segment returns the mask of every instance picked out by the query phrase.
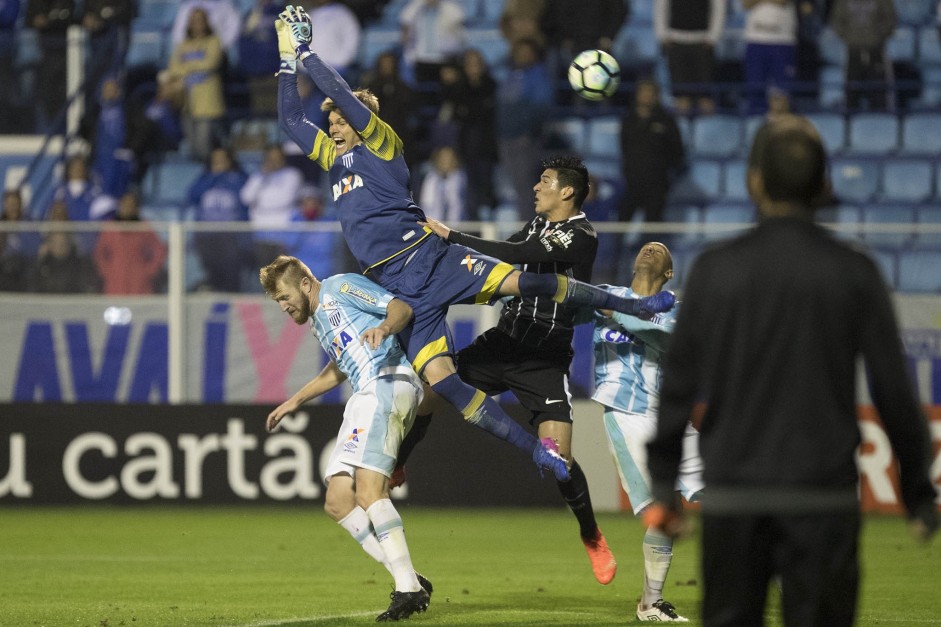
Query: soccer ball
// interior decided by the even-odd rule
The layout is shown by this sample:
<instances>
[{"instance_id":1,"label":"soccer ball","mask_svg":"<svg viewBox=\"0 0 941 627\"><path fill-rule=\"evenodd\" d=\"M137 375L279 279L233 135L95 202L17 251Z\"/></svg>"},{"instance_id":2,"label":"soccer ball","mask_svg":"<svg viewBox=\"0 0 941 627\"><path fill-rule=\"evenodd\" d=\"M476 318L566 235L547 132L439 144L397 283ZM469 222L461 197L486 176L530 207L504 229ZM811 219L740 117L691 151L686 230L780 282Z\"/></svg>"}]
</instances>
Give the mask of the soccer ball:
<instances>
[{"instance_id":1,"label":"soccer ball","mask_svg":"<svg viewBox=\"0 0 941 627\"><path fill-rule=\"evenodd\" d=\"M613 56L601 50L585 50L577 55L568 69L568 81L577 94L586 99L593 101L599 101L614 94L620 84L620 66Z\"/></svg>"}]
</instances>

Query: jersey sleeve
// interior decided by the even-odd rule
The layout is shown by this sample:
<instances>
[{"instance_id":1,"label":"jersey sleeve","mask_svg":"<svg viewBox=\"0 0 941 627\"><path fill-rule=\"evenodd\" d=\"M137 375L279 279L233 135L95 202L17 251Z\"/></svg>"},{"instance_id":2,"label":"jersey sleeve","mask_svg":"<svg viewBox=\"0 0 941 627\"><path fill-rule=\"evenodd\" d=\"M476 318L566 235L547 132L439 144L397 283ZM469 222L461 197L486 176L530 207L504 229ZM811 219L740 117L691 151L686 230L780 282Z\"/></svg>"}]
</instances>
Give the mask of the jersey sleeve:
<instances>
[{"instance_id":1,"label":"jersey sleeve","mask_svg":"<svg viewBox=\"0 0 941 627\"><path fill-rule=\"evenodd\" d=\"M664 316L658 315L649 321L630 315L614 311L613 318L620 326L652 348L659 352L664 352L675 324L675 315Z\"/></svg>"},{"instance_id":2,"label":"jersey sleeve","mask_svg":"<svg viewBox=\"0 0 941 627\"><path fill-rule=\"evenodd\" d=\"M303 65L319 89L336 104L342 112L345 119L362 138L365 145L372 153L384 160L389 161L403 153L402 141L391 127L383 121L355 96L346 81L331 67L325 63L315 54L311 54L303 59Z\"/></svg>"},{"instance_id":3,"label":"jersey sleeve","mask_svg":"<svg viewBox=\"0 0 941 627\"><path fill-rule=\"evenodd\" d=\"M593 260L597 252L597 238L592 234L570 224L541 237L518 242L488 240L451 230L448 240L468 247L511 264L532 264L550 262L570 263L574 264L583 262L589 258Z\"/></svg>"},{"instance_id":4,"label":"jersey sleeve","mask_svg":"<svg viewBox=\"0 0 941 627\"><path fill-rule=\"evenodd\" d=\"M294 143L299 146L310 159L316 162L323 170L329 170L335 159L335 144L324 131L315 125L305 114L297 88L297 79L294 74L282 73L279 77L278 110L281 127Z\"/></svg>"}]
</instances>

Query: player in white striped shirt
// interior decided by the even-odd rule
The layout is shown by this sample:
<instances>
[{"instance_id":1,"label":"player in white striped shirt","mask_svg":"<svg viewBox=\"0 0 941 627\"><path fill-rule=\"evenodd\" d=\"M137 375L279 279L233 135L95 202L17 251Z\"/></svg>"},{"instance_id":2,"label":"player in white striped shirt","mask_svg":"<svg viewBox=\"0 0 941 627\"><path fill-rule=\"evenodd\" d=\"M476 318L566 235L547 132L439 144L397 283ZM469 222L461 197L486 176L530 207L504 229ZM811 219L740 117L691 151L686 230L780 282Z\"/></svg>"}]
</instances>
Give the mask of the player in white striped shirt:
<instances>
[{"instance_id":1,"label":"player in white striped shirt","mask_svg":"<svg viewBox=\"0 0 941 627\"><path fill-rule=\"evenodd\" d=\"M266 291L297 324L310 323L312 332L331 359L319 374L268 415L266 427L273 431L284 416L348 379L354 391L346 406L338 437L324 474L328 486L325 498L325 511L354 537L368 554L387 568L396 582L391 605L377 621L398 620L427 608L432 590L431 582L414 572L401 518L389 498L388 484L404 434L410 429L423 394L422 384L395 337L413 318L411 307L365 277L354 274L342 274L318 281L298 258L281 256L260 271L260 280Z\"/></svg>"},{"instance_id":2,"label":"player in white striped shirt","mask_svg":"<svg viewBox=\"0 0 941 627\"><path fill-rule=\"evenodd\" d=\"M672 310L645 319L614 312L610 317L593 311L589 318L594 322L595 390L592 399L604 406L604 423L623 488L629 496L635 515L640 515L652 501L650 476L647 469L646 443L655 435L661 377L661 357L673 328L677 310L676 305ZM642 621L667 622L688 622L677 614L672 604L663 600L663 587L672 559L672 539L651 526L644 536L643 547L645 569L643 594L637 608L637 618ZM672 255L666 246L655 241L644 244L635 259L631 287L603 286L619 296L636 297L659 292L673 276ZM688 424L684 447L684 456L677 488L688 501L697 501L704 486L701 478L702 464L698 450L698 432ZM580 314L578 322L588 322L589 314Z\"/></svg>"}]
</instances>

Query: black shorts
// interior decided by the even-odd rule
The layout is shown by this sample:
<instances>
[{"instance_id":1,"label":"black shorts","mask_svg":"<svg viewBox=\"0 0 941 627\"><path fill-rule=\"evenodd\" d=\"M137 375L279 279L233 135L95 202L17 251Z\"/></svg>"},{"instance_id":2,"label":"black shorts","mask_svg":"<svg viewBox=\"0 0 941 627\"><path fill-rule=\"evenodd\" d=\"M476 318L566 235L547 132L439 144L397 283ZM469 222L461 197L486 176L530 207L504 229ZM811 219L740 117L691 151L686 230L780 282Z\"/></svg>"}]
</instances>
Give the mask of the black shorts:
<instances>
[{"instance_id":1,"label":"black shorts","mask_svg":"<svg viewBox=\"0 0 941 627\"><path fill-rule=\"evenodd\" d=\"M511 391L531 414L530 424L537 426L545 421L572 422L572 417L568 377L572 357L570 353L546 353L526 346L494 327L481 335L470 345L459 352L456 360L459 377L465 382L490 395Z\"/></svg>"}]
</instances>

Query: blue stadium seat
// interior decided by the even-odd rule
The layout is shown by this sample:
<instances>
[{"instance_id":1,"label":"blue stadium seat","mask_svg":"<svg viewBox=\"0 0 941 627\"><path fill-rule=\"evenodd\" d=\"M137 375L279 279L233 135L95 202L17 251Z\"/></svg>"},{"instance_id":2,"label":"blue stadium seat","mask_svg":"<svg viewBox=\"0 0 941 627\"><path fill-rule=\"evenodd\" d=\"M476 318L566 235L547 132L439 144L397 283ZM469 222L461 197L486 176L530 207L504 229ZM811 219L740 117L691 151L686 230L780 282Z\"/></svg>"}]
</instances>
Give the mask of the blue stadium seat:
<instances>
[{"instance_id":1,"label":"blue stadium seat","mask_svg":"<svg viewBox=\"0 0 941 627\"><path fill-rule=\"evenodd\" d=\"M676 120L684 146L691 146L692 140L692 122L689 117L679 116Z\"/></svg>"},{"instance_id":2,"label":"blue stadium seat","mask_svg":"<svg viewBox=\"0 0 941 627\"><path fill-rule=\"evenodd\" d=\"M904 292L917 292L936 293L941 292L941 272L937 269L941 268L941 251L922 250L904 251L899 253L898 289Z\"/></svg>"},{"instance_id":3,"label":"blue stadium seat","mask_svg":"<svg viewBox=\"0 0 941 627\"><path fill-rule=\"evenodd\" d=\"M902 142L900 154L934 156L941 154L941 113L924 113L911 113L903 120L902 129Z\"/></svg>"},{"instance_id":4,"label":"blue stadium seat","mask_svg":"<svg viewBox=\"0 0 941 627\"><path fill-rule=\"evenodd\" d=\"M179 8L179 3L174 1L164 0L143 0L139 5L138 15L136 19L159 24L165 29L170 29L174 21Z\"/></svg>"},{"instance_id":5,"label":"blue stadium seat","mask_svg":"<svg viewBox=\"0 0 941 627\"><path fill-rule=\"evenodd\" d=\"M742 203L736 204L717 203L705 206L703 212L703 221L706 227L704 239L710 241L732 237L742 232L742 227L709 229L721 225L739 224L751 226L755 219L755 211L751 205Z\"/></svg>"},{"instance_id":6,"label":"blue stadium seat","mask_svg":"<svg viewBox=\"0 0 941 627\"><path fill-rule=\"evenodd\" d=\"M747 157L751 147L755 135L759 127L765 123L766 119L764 115L753 115L746 118L744 126L742 145L742 155Z\"/></svg>"},{"instance_id":7,"label":"blue stadium seat","mask_svg":"<svg viewBox=\"0 0 941 627\"><path fill-rule=\"evenodd\" d=\"M869 252L876 263L884 280L889 287L894 289L897 285L898 277L898 268L897 256L894 250L888 249L871 249Z\"/></svg>"},{"instance_id":8,"label":"blue stadium seat","mask_svg":"<svg viewBox=\"0 0 941 627\"><path fill-rule=\"evenodd\" d=\"M699 227L702 223L702 209L694 205L668 205L664 211L664 221L666 222L682 224L691 227ZM670 248L689 248L697 246L702 241L702 234L698 229L693 232L684 232L675 234L670 238L674 246Z\"/></svg>"},{"instance_id":9,"label":"blue stadium seat","mask_svg":"<svg viewBox=\"0 0 941 627\"><path fill-rule=\"evenodd\" d=\"M846 47L844 43L832 28L826 27L821 32L818 37L818 44L820 57L822 63L839 67L844 65L846 57Z\"/></svg>"},{"instance_id":10,"label":"blue stadium seat","mask_svg":"<svg viewBox=\"0 0 941 627\"><path fill-rule=\"evenodd\" d=\"M879 180L879 163L869 160L838 158L831 161L831 174L834 191L838 199L843 202L854 203L865 203L873 200L878 190Z\"/></svg>"},{"instance_id":11,"label":"blue stadium seat","mask_svg":"<svg viewBox=\"0 0 941 627\"><path fill-rule=\"evenodd\" d=\"M915 212L913 207L878 205L869 205L862 208L864 225L901 224L914 224ZM913 231L910 227L904 232L875 232L863 231L863 239L870 245L876 247L890 247L898 249L910 244L913 238Z\"/></svg>"},{"instance_id":12,"label":"blue stadium seat","mask_svg":"<svg viewBox=\"0 0 941 627\"><path fill-rule=\"evenodd\" d=\"M708 157L731 157L737 155L741 149L743 133L742 124L738 116L724 115L714 115L697 118L692 126L693 136L692 149L696 155Z\"/></svg>"},{"instance_id":13,"label":"blue stadium seat","mask_svg":"<svg viewBox=\"0 0 941 627\"><path fill-rule=\"evenodd\" d=\"M926 23L932 15L934 8L932 0L894 0L897 16L900 23L912 25L918 25Z\"/></svg>"},{"instance_id":14,"label":"blue stadium seat","mask_svg":"<svg viewBox=\"0 0 941 627\"><path fill-rule=\"evenodd\" d=\"M585 152L595 157L620 158L620 153L619 137L621 125L620 117L612 116L601 116L588 120L588 144L584 148Z\"/></svg>"},{"instance_id":15,"label":"blue stadium seat","mask_svg":"<svg viewBox=\"0 0 941 627\"><path fill-rule=\"evenodd\" d=\"M671 190L670 197L671 202L686 203L703 203L715 201L720 197L722 167L718 161L700 160L695 160L691 164L687 172L676 182Z\"/></svg>"},{"instance_id":16,"label":"blue stadium seat","mask_svg":"<svg viewBox=\"0 0 941 627\"><path fill-rule=\"evenodd\" d=\"M725 163L723 171L723 182L724 198L729 201L744 202L749 200L746 183L746 164L744 160L730 160Z\"/></svg>"},{"instance_id":17,"label":"blue stadium seat","mask_svg":"<svg viewBox=\"0 0 941 627\"><path fill-rule=\"evenodd\" d=\"M609 158L596 158L586 157L583 161L588 169L589 173L599 178L612 180L619 179L623 176L620 170L620 160Z\"/></svg>"},{"instance_id":18,"label":"blue stadium seat","mask_svg":"<svg viewBox=\"0 0 941 627\"><path fill-rule=\"evenodd\" d=\"M380 55L385 52L400 50L401 31L397 25L391 25L375 24L363 30L358 58L362 68L372 68Z\"/></svg>"},{"instance_id":19,"label":"blue stadium seat","mask_svg":"<svg viewBox=\"0 0 941 627\"><path fill-rule=\"evenodd\" d=\"M126 61L127 66L131 68L152 65L160 68L165 67L170 57L169 40L165 30L156 25L151 25L137 20L132 27Z\"/></svg>"},{"instance_id":20,"label":"blue stadium seat","mask_svg":"<svg viewBox=\"0 0 941 627\"><path fill-rule=\"evenodd\" d=\"M846 131L846 122L843 116L837 113L833 113L821 112L808 114L806 117L816 128L820 134L826 148L828 152L831 156L840 152L844 149L845 145Z\"/></svg>"},{"instance_id":21,"label":"blue stadium seat","mask_svg":"<svg viewBox=\"0 0 941 627\"><path fill-rule=\"evenodd\" d=\"M586 121L579 117L568 117L563 119L552 121L547 126L547 131L559 137L565 142L567 150L579 154L584 154L586 150Z\"/></svg>"},{"instance_id":22,"label":"blue stadium seat","mask_svg":"<svg viewBox=\"0 0 941 627\"><path fill-rule=\"evenodd\" d=\"M143 189L144 199L147 204L162 205L178 205L183 206L188 204L188 189L203 170L203 166L199 163L182 161L183 162L169 162L149 168L143 182Z\"/></svg>"},{"instance_id":23,"label":"blue stadium seat","mask_svg":"<svg viewBox=\"0 0 941 627\"><path fill-rule=\"evenodd\" d=\"M613 42L611 52L623 67L630 68L640 68L651 67L657 63L659 54L659 45L655 37L653 30L650 25L636 24L631 20L620 29Z\"/></svg>"},{"instance_id":24,"label":"blue stadium seat","mask_svg":"<svg viewBox=\"0 0 941 627\"><path fill-rule=\"evenodd\" d=\"M497 28L478 28L467 30L467 48L477 48L482 54L488 66L495 74L499 68L507 64L509 53L509 44Z\"/></svg>"},{"instance_id":25,"label":"blue stadium seat","mask_svg":"<svg viewBox=\"0 0 941 627\"><path fill-rule=\"evenodd\" d=\"M882 198L887 202L896 202L919 203L927 201L932 196L933 174L931 163L926 160L891 160L884 163L882 169Z\"/></svg>"},{"instance_id":26,"label":"blue stadium seat","mask_svg":"<svg viewBox=\"0 0 941 627\"><path fill-rule=\"evenodd\" d=\"M842 67L834 65L828 65L821 68L819 76L820 87L819 94L819 104L822 109L829 110L838 110L842 108L845 100L845 76Z\"/></svg>"},{"instance_id":27,"label":"blue stadium seat","mask_svg":"<svg viewBox=\"0 0 941 627\"><path fill-rule=\"evenodd\" d=\"M494 26L498 25L504 6L505 0L480 0L479 11L479 17L484 21L493 24Z\"/></svg>"},{"instance_id":28,"label":"blue stadium seat","mask_svg":"<svg viewBox=\"0 0 941 627\"><path fill-rule=\"evenodd\" d=\"M928 205L916 209L916 223L918 226L913 244L915 248L931 249L941 251L941 206L935 205ZM927 232L927 228L938 229L932 232Z\"/></svg>"},{"instance_id":29,"label":"blue stadium seat","mask_svg":"<svg viewBox=\"0 0 941 627\"><path fill-rule=\"evenodd\" d=\"M895 115L886 113L862 113L850 117L849 124L847 152L851 154L870 155L887 155L897 150L899 142L899 124L898 119Z\"/></svg>"},{"instance_id":30,"label":"blue stadium seat","mask_svg":"<svg viewBox=\"0 0 941 627\"><path fill-rule=\"evenodd\" d=\"M42 53L39 44L38 35L36 29L24 28L18 28L16 35L16 51L14 67L21 68L31 66L39 63L42 57Z\"/></svg>"},{"instance_id":31,"label":"blue stadium seat","mask_svg":"<svg viewBox=\"0 0 941 627\"><path fill-rule=\"evenodd\" d=\"M915 60L916 54L916 35L914 29L902 26L895 29L894 34L886 41L886 54L889 59L896 62L911 62Z\"/></svg>"},{"instance_id":32,"label":"blue stadium seat","mask_svg":"<svg viewBox=\"0 0 941 627\"><path fill-rule=\"evenodd\" d=\"M921 67L922 79L922 88L920 96L909 105L913 108L924 109L935 111L941 104L941 65L924 65Z\"/></svg>"},{"instance_id":33,"label":"blue stadium seat","mask_svg":"<svg viewBox=\"0 0 941 627\"><path fill-rule=\"evenodd\" d=\"M649 0L628 0L630 7L630 22L637 24L644 24L651 25L653 16L653 3Z\"/></svg>"},{"instance_id":34,"label":"blue stadium seat","mask_svg":"<svg viewBox=\"0 0 941 627\"><path fill-rule=\"evenodd\" d=\"M924 25L919 28L918 33L918 61L920 65L929 64L941 64L941 42L939 42L938 30L935 25Z\"/></svg>"},{"instance_id":35,"label":"blue stadium seat","mask_svg":"<svg viewBox=\"0 0 941 627\"><path fill-rule=\"evenodd\" d=\"M841 204L820 209L816 213L815 219L818 223L830 226L833 230L838 238L845 239L859 239L861 231L859 227L862 222L862 212L858 207L851 205Z\"/></svg>"}]
</instances>

